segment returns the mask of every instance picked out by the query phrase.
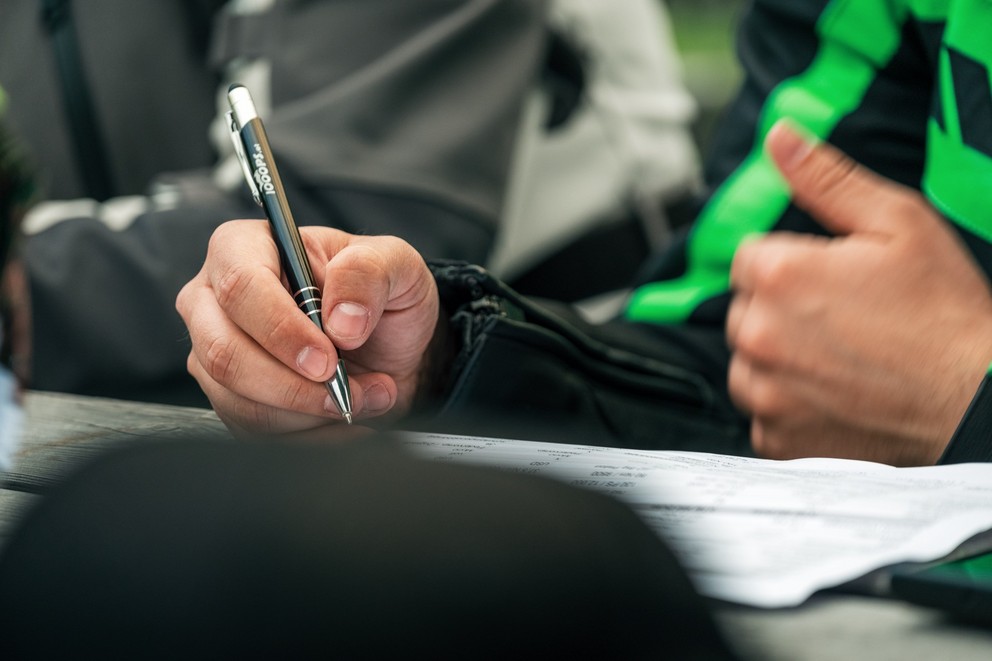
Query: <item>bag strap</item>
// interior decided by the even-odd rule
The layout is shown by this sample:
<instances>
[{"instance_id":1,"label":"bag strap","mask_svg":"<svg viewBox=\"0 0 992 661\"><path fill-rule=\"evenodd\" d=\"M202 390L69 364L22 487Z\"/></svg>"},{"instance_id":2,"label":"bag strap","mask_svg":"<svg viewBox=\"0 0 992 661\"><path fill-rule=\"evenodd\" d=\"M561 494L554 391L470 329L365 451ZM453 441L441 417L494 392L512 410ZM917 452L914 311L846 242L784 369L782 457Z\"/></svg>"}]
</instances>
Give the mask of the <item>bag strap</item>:
<instances>
[{"instance_id":1,"label":"bag strap","mask_svg":"<svg viewBox=\"0 0 992 661\"><path fill-rule=\"evenodd\" d=\"M62 87L62 97L74 145L77 166L88 194L96 200L102 201L114 196L116 189L104 147L105 143L96 116L85 74L82 68L78 38L72 18L71 3L67 0L42 0L42 19L50 35Z\"/></svg>"}]
</instances>

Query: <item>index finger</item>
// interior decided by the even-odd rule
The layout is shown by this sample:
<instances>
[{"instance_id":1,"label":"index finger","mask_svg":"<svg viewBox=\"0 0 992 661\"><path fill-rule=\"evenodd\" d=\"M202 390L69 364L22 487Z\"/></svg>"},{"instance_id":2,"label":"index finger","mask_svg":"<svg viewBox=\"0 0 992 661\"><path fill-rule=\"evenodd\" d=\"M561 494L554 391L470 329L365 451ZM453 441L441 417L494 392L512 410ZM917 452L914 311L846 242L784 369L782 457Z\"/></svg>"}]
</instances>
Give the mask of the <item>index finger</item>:
<instances>
[{"instance_id":1,"label":"index finger","mask_svg":"<svg viewBox=\"0 0 992 661\"><path fill-rule=\"evenodd\" d=\"M336 363L336 350L330 340L298 307L283 283L278 253L266 221L232 221L220 226L211 237L204 270L219 305L230 320L279 361L312 381L326 381L333 374Z\"/></svg>"}]
</instances>

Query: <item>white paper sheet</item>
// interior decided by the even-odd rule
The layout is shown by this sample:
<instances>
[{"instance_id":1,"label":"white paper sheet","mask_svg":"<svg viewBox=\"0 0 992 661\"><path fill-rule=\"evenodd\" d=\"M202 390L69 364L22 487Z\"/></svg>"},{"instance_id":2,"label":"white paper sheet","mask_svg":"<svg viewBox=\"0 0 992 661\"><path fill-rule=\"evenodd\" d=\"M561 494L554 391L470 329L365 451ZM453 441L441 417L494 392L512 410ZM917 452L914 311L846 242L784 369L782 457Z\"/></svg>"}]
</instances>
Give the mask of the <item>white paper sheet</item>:
<instances>
[{"instance_id":1,"label":"white paper sheet","mask_svg":"<svg viewBox=\"0 0 992 661\"><path fill-rule=\"evenodd\" d=\"M948 554L968 538L992 528L992 463L899 469L869 462L826 459L806 459L781 462L701 453L657 452L430 434L408 434L407 443L416 454L438 461L454 461L546 476L612 495L629 504L671 545L703 595L764 608L799 605L818 589L839 585L882 567L905 561L930 561Z\"/></svg>"}]
</instances>

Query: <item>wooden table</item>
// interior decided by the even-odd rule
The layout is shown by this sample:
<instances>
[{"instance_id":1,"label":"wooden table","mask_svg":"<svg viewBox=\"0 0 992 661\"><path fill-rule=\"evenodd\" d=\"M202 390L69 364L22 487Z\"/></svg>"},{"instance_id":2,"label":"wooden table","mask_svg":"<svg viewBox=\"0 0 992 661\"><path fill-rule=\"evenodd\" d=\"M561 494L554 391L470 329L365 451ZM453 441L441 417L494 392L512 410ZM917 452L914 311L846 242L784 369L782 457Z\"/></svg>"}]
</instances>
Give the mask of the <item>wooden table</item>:
<instances>
[{"instance_id":1,"label":"wooden table","mask_svg":"<svg viewBox=\"0 0 992 661\"><path fill-rule=\"evenodd\" d=\"M938 612L887 599L841 594L819 594L800 607L771 611L742 607L718 606L717 619L746 658L794 660L861 659L883 660L930 659L992 659L992 631L947 622ZM232 442L225 428L210 410L33 392L27 396L27 429L14 469L6 475L0 495L0 545L21 514L53 484L80 463L117 444L168 438L183 438L193 432L203 438Z\"/></svg>"},{"instance_id":2,"label":"wooden table","mask_svg":"<svg viewBox=\"0 0 992 661\"><path fill-rule=\"evenodd\" d=\"M9 532L17 517L48 488L81 463L118 444L143 442L154 439L183 438L195 430L200 436L229 441L230 435L214 413L208 410L47 393L31 392L26 399L27 422L13 469L4 476L0 497L0 545Z\"/></svg>"}]
</instances>

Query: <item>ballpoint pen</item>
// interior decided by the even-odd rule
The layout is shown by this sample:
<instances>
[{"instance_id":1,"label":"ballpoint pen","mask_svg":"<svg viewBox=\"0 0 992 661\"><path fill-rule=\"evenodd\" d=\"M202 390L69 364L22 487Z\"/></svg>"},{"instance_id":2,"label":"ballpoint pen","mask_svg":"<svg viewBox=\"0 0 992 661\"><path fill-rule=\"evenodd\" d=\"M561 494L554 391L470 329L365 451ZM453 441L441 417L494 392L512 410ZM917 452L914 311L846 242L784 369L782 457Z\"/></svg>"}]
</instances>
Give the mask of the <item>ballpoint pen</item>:
<instances>
[{"instance_id":1,"label":"ballpoint pen","mask_svg":"<svg viewBox=\"0 0 992 661\"><path fill-rule=\"evenodd\" d=\"M240 84L232 84L228 91L228 101L232 110L226 113L236 153L255 201L264 209L280 254L282 265L294 299L301 310L322 330L320 290L315 286L311 268L282 186L265 131L248 90ZM348 378L343 360L339 359L335 373L326 386L337 408L348 424L352 424L352 402Z\"/></svg>"}]
</instances>

